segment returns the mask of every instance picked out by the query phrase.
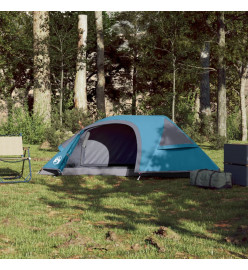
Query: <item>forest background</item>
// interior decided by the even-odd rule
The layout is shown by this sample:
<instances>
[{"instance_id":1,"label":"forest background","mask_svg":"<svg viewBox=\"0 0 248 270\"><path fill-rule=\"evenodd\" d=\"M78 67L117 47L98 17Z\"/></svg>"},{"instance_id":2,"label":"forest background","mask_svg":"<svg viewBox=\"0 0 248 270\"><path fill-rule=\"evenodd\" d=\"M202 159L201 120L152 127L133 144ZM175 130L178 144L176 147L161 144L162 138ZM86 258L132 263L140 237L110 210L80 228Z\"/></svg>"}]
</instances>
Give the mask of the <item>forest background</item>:
<instances>
[{"instance_id":1,"label":"forest background","mask_svg":"<svg viewBox=\"0 0 248 270\"><path fill-rule=\"evenodd\" d=\"M1 11L0 16L0 64L1 134L11 134L22 133L26 142L36 144L46 141L53 147L86 125L106 116L118 114L132 114L165 115L169 117L197 142L210 141L215 148L222 147L227 140L247 140L247 99L248 85L247 81L248 65L248 12L242 11L215 11L126 11L120 12L68 11L60 12L56 11L44 12ZM76 77L81 70L85 70L85 88L78 91L85 91L86 97L83 101L86 106L79 104L77 100ZM80 43L79 17L87 16L87 36L84 43Z\"/></svg>"}]
</instances>

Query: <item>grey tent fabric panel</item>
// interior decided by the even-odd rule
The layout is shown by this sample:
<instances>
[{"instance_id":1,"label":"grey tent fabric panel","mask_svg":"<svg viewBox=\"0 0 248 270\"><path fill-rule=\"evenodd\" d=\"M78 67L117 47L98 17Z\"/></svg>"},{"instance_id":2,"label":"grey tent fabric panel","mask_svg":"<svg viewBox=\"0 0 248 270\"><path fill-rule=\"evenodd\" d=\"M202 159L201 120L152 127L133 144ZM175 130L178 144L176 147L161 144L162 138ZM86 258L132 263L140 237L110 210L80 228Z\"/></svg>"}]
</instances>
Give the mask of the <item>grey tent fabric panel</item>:
<instances>
[{"instance_id":1,"label":"grey tent fabric panel","mask_svg":"<svg viewBox=\"0 0 248 270\"><path fill-rule=\"evenodd\" d=\"M164 128L160 143L160 146L172 145L189 144L194 144L192 140L185 135L178 127L169 121L170 120L165 119L164 122Z\"/></svg>"},{"instance_id":2,"label":"grey tent fabric panel","mask_svg":"<svg viewBox=\"0 0 248 270\"><path fill-rule=\"evenodd\" d=\"M139 174L134 172L134 171L135 170L124 166L119 167L115 166L111 167L100 167L92 166L90 167L70 168L65 168L62 173L62 175L107 175L126 176L136 176Z\"/></svg>"},{"instance_id":3,"label":"grey tent fabric panel","mask_svg":"<svg viewBox=\"0 0 248 270\"><path fill-rule=\"evenodd\" d=\"M90 165L92 164L97 165L108 166L109 162L109 151L111 151L111 150L107 148L104 144L95 140L88 140L85 150L84 156L82 156L82 160L83 158L81 165Z\"/></svg>"},{"instance_id":4,"label":"grey tent fabric panel","mask_svg":"<svg viewBox=\"0 0 248 270\"><path fill-rule=\"evenodd\" d=\"M87 131L86 133L84 132L81 136L77 144L69 158L67 162L66 167L80 167L81 157L83 153L83 147L82 147L86 134L87 136Z\"/></svg>"}]
</instances>

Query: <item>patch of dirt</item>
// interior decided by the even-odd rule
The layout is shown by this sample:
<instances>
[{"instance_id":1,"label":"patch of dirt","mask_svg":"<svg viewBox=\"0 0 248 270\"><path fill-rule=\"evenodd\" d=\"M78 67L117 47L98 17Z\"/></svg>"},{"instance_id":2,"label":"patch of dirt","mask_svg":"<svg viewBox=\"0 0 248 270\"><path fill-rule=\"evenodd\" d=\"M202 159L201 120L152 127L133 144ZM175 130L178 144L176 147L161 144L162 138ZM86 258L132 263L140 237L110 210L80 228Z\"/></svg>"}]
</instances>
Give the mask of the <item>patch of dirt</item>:
<instances>
[{"instance_id":1,"label":"patch of dirt","mask_svg":"<svg viewBox=\"0 0 248 270\"><path fill-rule=\"evenodd\" d=\"M93 247L88 247L87 250L90 251L98 250L101 251L108 251L108 249L104 247L96 246L91 246Z\"/></svg>"},{"instance_id":2,"label":"patch of dirt","mask_svg":"<svg viewBox=\"0 0 248 270\"><path fill-rule=\"evenodd\" d=\"M91 238L83 236L80 234L76 234L78 235L74 238L72 238L65 242L59 246L58 246L59 248L64 247L73 246L71 245L76 246L83 246L87 245L87 243L91 242Z\"/></svg>"},{"instance_id":3,"label":"patch of dirt","mask_svg":"<svg viewBox=\"0 0 248 270\"><path fill-rule=\"evenodd\" d=\"M4 249L1 249L0 252L3 254L14 254L15 253L15 249L12 247L8 247Z\"/></svg>"},{"instance_id":4,"label":"patch of dirt","mask_svg":"<svg viewBox=\"0 0 248 270\"><path fill-rule=\"evenodd\" d=\"M51 150L52 148L49 142L48 141L44 141L40 146L40 148L39 146L40 150Z\"/></svg>"},{"instance_id":5,"label":"patch of dirt","mask_svg":"<svg viewBox=\"0 0 248 270\"><path fill-rule=\"evenodd\" d=\"M118 239L118 238L115 232L111 231L108 231L106 234L106 240L115 241L119 240Z\"/></svg>"},{"instance_id":6,"label":"patch of dirt","mask_svg":"<svg viewBox=\"0 0 248 270\"><path fill-rule=\"evenodd\" d=\"M159 235L161 237L165 237L169 239L178 240L182 239L180 238L182 237L171 229L167 227L161 226L158 230L154 232L154 234Z\"/></svg>"},{"instance_id":7,"label":"patch of dirt","mask_svg":"<svg viewBox=\"0 0 248 270\"><path fill-rule=\"evenodd\" d=\"M17 218L13 217L8 217L10 218L5 218L1 220L1 224L3 224L5 226L10 226L12 225L20 227L26 227L28 226Z\"/></svg>"},{"instance_id":8,"label":"patch of dirt","mask_svg":"<svg viewBox=\"0 0 248 270\"><path fill-rule=\"evenodd\" d=\"M230 224L230 221L226 220L223 221L219 221L221 222L214 224L214 227L217 228L222 228L223 230L227 230L231 227L233 226Z\"/></svg>"},{"instance_id":9,"label":"patch of dirt","mask_svg":"<svg viewBox=\"0 0 248 270\"><path fill-rule=\"evenodd\" d=\"M152 237L149 237L145 239L145 242L150 245L154 246L159 252L165 252L165 248L163 247L162 246L156 239Z\"/></svg>"},{"instance_id":10,"label":"patch of dirt","mask_svg":"<svg viewBox=\"0 0 248 270\"><path fill-rule=\"evenodd\" d=\"M0 242L9 243L11 242L11 238L10 240L7 236L1 234L0 237Z\"/></svg>"},{"instance_id":11,"label":"patch of dirt","mask_svg":"<svg viewBox=\"0 0 248 270\"><path fill-rule=\"evenodd\" d=\"M180 252L176 252L175 257L175 259L197 259L197 257L195 256L189 255L188 253Z\"/></svg>"},{"instance_id":12,"label":"patch of dirt","mask_svg":"<svg viewBox=\"0 0 248 270\"><path fill-rule=\"evenodd\" d=\"M69 239L77 237L79 233L73 228L73 226L72 222L68 222L64 224L63 224L60 226L54 231L49 234L50 237L60 237L68 239L69 237Z\"/></svg>"},{"instance_id":13,"label":"patch of dirt","mask_svg":"<svg viewBox=\"0 0 248 270\"><path fill-rule=\"evenodd\" d=\"M135 251L139 251L141 249L140 245L136 243L137 244L133 244L131 247L131 249Z\"/></svg>"},{"instance_id":14,"label":"patch of dirt","mask_svg":"<svg viewBox=\"0 0 248 270\"><path fill-rule=\"evenodd\" d=\"M248 225L242 225L237 228L236 232L235 232L231 235L224 238L225 241L229 243L231 243L237 245L247 244L248 242Z\"/></svg>"}]
</instances>

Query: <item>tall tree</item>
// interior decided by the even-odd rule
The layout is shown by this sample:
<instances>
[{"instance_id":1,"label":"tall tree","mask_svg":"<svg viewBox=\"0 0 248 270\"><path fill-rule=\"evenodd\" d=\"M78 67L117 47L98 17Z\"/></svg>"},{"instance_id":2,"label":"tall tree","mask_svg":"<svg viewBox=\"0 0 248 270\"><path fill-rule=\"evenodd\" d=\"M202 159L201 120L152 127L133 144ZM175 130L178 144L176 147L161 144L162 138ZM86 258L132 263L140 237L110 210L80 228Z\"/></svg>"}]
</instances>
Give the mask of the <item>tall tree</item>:
<instances>
[{"instance_id":1,"label":"tall tree","mask_svg":"<svg viewBox=\"0 0 248 270\"><path fill-rule=\"evenodd\" d=\"M126 95L126 99L128 99L128 105L127 112L133 115L137 115L137 96L139 93L140 84L139 71L139 61L140 51L142 40L142 36L145 34L142 30L142 12L134 11L136 12L127 12L129 11L116 14L116 22L115 28L117 31L117 35L119 38L120 43L119 44L117 54L119 59L121 60L122 68L124 70L124 74L121 75L124 80L123 85L126 85L126 88L123 92L122 90L123 96ZM129 102L131 99L131 109L129 104Z\"/></svg>"},{"instance_id":2,"label":"tall tree","mask_svg":"<svg viewBox=\"0 0 248 270\"><path fill-rule=\"evenodd\" d=\"M205 40L203 48L201 52L201 55L200 60L201 58L202 72L200 88L200 111L201 115L205 115L208 116L211 114L210 101L210 85L209 76L210 56L210 42L206 41Z\"/></svg>"},{"instance_id":3,"label":"tall tree","mask_svg":"<svg viewBox=\"0 0 248 270\"><path fill-rule=\"evenodd\" d=\"M188 80L192 80L192 74L197 72L190 71L191 66L195 66L194 59L195 61L195 56L191 40L188 37L190 33L189 28L189 20L186 13L182 12L152 12L147 15L147 42L142 45L146 51L142 60L146 61L146 68L143 72L147 72L147 76L151 77L152 81L149 86L149 88L156 88L156 94L152 93L153 95L157 95L159 89L161 89L160 94L164 99L165 106L164 111L170 115L174 121L179 121L176 119L182 116L176 113L179 106L179 102L181 98L178 94L184 89L184 83ZM189 85L188 83L187 88L189 94ZM171 108L169 113L167 108ZM150 65L150 72L148 68ZM160 98L160 102L162 102L161 97Z\"/></svg>"},{"instance_id":4,"label":"tall tree","mask_svg":"<svg viewBox=\"0 0 248 270\"><path fill-rule=\"evenodd\" d=\"M78 43L78 52L76 70L76 74L74 92L74 98L75 108L83 110L83 112L87 113L87 101L86 80L86 53L87 31L87 15L79 15L78 18L78 32L79 36Z\"/></svg>"},{"instance_id":5,"label":"tall tree","mask_svg":"<svg viewBox=\"0 0 248 270\"><path fill-rule=\"evenodd\" d=\"M103 26L102 11L95 11L96 30L97 38L97 81L96 96L97 108L98 112L104 116L106 115L105 108L105 97L104 93L105 87L105 83L104 62L104 45Z\"/></svg>"},{"instance_id":6,"label":"tall tree","mask_svg":"<svg viewBox=\"0 0 248 270\"><path fill-rule=\"evenodd\" d=\"M34 48L34 112L43 117L45 123L50 123L51 119L51 95L50 72L50 67L49 48L48 50L49 42L49 12L43 11L34 11L33 16L33 26Z\"/></svg>"},{"instance_id":7,"label":"tall tree","mask_svg":"<svg viewBox=\"0 0 248 270\"><path fill-rule=\"evenodd\" d=\"M248 67L247 65L243 67L242 66L241 77L240 95L240 100L241 118L242 136L242 141L247 141L247 116L246 103L245 90L248 78Z\"/></svg>"},{"instance_id":8,"label":"tall tree","mask_svg":"<svg viewBox=\"0 0 248 270\"><path fill-rule=\"evenodd\" d=\"M224 13L223 11L221 12L217 12L218 37L218 90L218 134L221 136L226 137L226 121L227 117L226 106L226 89L225 62L225 28L224 17Z\"/></svg>"},{"instance_id":9,"label":"tall tree","mask_svg":"<svg viewBox=\"0 0 248 270\"><path fill-rule=\"evenodd\" d=\"M25 12L15 12L0 12L0 98L6 103L8 112L11 113L12 107L16 102L20 103L24 106L27 105L28 94L33 84L33 33L32 29L33 19L31 13Z\"/></svg>"},{"instance_id":10,"label":"tall tree","mask_svg":"<svg viewBox=\"0 0 248 270\"><path fill-rule=\"evenodd\" d=\"M238 75L239 81L239 85L237 85L237 89L239 87L240 104L239 104L241 115L241 121L242 141L247 141L247 119L246 100L246 96L245 89L247 85L248 77L248 12L229 12L226 14L226 18L228 26L228 32L227 57L229 68L233 73ZM236 88L236 84L234 88L237 92Z\"/></svg>"}]
</instances>

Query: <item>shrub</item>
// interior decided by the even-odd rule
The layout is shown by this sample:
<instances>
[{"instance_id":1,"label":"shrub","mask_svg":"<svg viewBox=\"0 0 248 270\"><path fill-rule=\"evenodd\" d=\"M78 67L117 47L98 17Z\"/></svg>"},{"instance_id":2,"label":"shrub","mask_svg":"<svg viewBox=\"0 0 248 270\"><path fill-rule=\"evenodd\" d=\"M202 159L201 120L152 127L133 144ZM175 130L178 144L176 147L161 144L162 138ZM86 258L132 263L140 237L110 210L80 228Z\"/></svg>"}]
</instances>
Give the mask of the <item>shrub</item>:
<instances>
[{"instance_id":1,"label":"shrub","mask_svg":"<svg viewBox=\"0 0 248 270\"><path fill-rule=\"evenodd\" d=\"M213 149L217 150L222 149L224 148L224 144L228 143L228 141L226 137L218 135L213 135L209 138L211 139L209 140L211 145L213 148Z\"/></svg>"},{"instance_id":2,"label":"shrub","mask_svg":"<svg viewBox=\"0 0 248 270\"><path fill-rule=\"evenodd\" d=\"M236 112L231 113L233 114L228 114L227 121L227 135L228 139L233 140L241 140L242 135L241 126L241 115L239 109L240 108L236 109Z\"/></svg>"},{"instance_id":3,"label":"shrub","mask_svg":"<svg viewBox=\"0 0 248 270\"><path fill-rule=\"evenodd\" d=\"M57 149L58 145L59 145L66 140L70 138L74 134L79 131L84 127L92 123L93 122L93 118L79 110L75 109L71 109L73 110L66 110L63 115L63 122L61 123L60 117L58 113L59 112L54 111L52 114L52 122L51 127L46 128L46 132L44 140L48 141L51 148L53 149Z\"/></svg>"},{"instance_id":4,"label":"shrub","mask_svg":"<svg viewBox=\"0 0 248 270\"><path fill-rule=\"evenodd\" d=\"M21 133L23 137L24 143L35 144L40 143L44 140L46 128L46 126L43 122L42 118L40 116L33 114L35 115L30 115L27 109L28 108L14 108L8 117L8 121L0 126L0 131L2 135L17 135Z\"/></svg>"},{"instance_id":5,"label":"shrub","mask_svg":"<svg viewBox=\"0 0 248 270\"><path fill-rule=\"evenodd\" d=\"M57 147L62 143L68 139L73 136L73 133L64 129L60 130L55 129L57 128L51 127L46 129L46 141L48 141L51 148L52 149L57 150Z\"/></svg>"},{"instance_id":6,"label":"shrub","mask_svg":"<svg viewBox=\"0 0 248 270\"><path fill-rule=\"evenodd\" d=\"M200 123L198 122L196 122L192 125L186 125L183 129L184 132L191 138L196 142L198 143L202 143L206 141L206 138L201 134L200 129Z\"/></svg>"},{"instance_id":7,"label":"shrub","mask_svg":"<svg viewBox=\"0 0 248 270\"><path fill-rule=\"evenodd\" d=\"M80 130L84 127L94 122L93 119L93 117L88 114L83 113L82 111L74 108L74 109L65 111L63 117L63 128L74 133L75 133Z\"/></svg>"}]
</instances>

